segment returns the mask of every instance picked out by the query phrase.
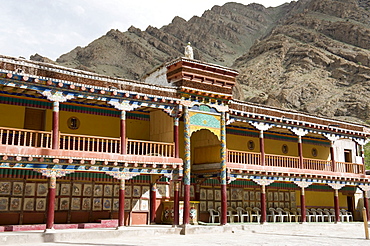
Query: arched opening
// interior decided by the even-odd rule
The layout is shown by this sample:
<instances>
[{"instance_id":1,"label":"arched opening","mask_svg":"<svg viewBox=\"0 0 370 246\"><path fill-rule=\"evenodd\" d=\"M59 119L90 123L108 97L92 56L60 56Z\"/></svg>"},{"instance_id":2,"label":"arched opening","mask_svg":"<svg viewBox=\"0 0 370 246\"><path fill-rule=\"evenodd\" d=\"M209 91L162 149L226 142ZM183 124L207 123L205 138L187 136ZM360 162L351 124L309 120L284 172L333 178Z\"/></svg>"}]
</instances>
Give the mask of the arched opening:
<instances>
[{"instance_id":1,"label":"arched opening","mask_svg":"<svg viewBox=\"0 0 370 246\"><path fill-rule=\"evenodd\" d=\"M204 169L208 167L212 169L211 164L215 164L219 166L220 160L221 162L220 153L221 143L216 135L210 131L205 129L203 129L193 133L191 137L191 153L192 153L191 157L192 169L196 170L200 168Z\"/></svg>"}]
</instances>

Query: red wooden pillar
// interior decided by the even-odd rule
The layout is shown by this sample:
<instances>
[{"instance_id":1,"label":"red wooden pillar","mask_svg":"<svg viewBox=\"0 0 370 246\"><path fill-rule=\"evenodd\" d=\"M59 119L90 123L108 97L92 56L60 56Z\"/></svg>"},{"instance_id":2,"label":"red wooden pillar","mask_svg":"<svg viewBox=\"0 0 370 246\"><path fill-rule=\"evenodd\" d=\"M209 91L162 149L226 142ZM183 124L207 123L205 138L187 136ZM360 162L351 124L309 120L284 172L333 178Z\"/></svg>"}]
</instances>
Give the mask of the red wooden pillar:
<instances>
[{"instance_id":1,"label":"red wooden pillar","mask_svg":"<svg viewBox=\"0 0 370 246\"><path fill-rule=\"evenodd\" d=\"M261 161L260 165L263 166L265 166L265 155L264 140L264 135L263 130L260 130L260 163Z\"/></svg>"},{"instance_id":2,"label":"red wooden pillar","mask_svg":"<svg viewBox=\"0 0 370 246\"><path fill-rule=\"evenodd\" d=\"M59 149L59 103L58 101L54 101L53 104L53 111L52 128L52 149Z\"/></svg>"},{"instance_id":3,"label":"red wooden pillar","mask_svg":"<svg viewBox=\"0 0 370 246\"><path fill-rule=\"evenodd\" d=\"M227 224L227 185L225 184L221 184L221 217L220 224L223 225Z\"/></svg>"},{"instance_id":4,"label":"red wooden pillar","mask_svg":"<svg viewBox=\"0 0 370 246\"><path fill-rule=\"evenodd\" d=\"M120 136L121 146L120 153L123 155L127 154L126 139L126 111L122 110L121 112L120 129Z\"/></svg>"},{"instance_id":5,"label":"red wooden pillar","mask_svg":"<svg viewBox=\"0 0 370 246\"><path fill-rule=\"evenodd\" d=\"M366 213L368 221L370 221L369 214L370 216L369 209L369 204L367 195L367 191L365 190L364 192L363 190L363 194L364 206L366 210Z\"/></svg>"},{"instance_id":6,"label":"red wooden pillar","mask_svg":"<svg viewBox=\"0 0 370 246\"><path fill-rule=\"evenodd\" d=\"M338 189L334 189L334 201L335 217L335 223L340 222L340 213L339 202L338 193Z\"/></svg>"},{"instance_id":7,"label":"red wooden pillar","mask_svg":"<svg viewBox=\"0 0 370 246\"><path fill-rule=\"evenodd\" d=\"M306 211L305 194L305 188L303 187L301 187L300 201L301 215L301 223L305 223L306 221Z\"/></svg>"},{"instance_id":8,"label":"red wooden pillar","mask_svg":"<svg viewBox=\"0 0 370 246\"><path fill-rule=\"evenodd\" d=\"M183 219L183 224L188 225L190 221L190 185L184 183L184 202Z\"/></svg>"},{"instance_id":9,"label":"red wooden pillar","mask_svg":"<svg viewBox=\"0 0 370 246\"><path fill-rule=\"evenodd\" d=\"M123 227L124 226L125 208L125 179L123 178L121 178L120 181L119 198L119 202L118 225L117 229L119 229Z\"/></svg>"},{"instance_id":10,"label":"red wooden pillar","mask_svg":"<svg viewBox=\"0 0 370 246\"><path fill-rule=\"evenodd\" d=\"M302 138L299 134L298 139L298 148L299 160L300 168L303 169L304 169L303 157L302 142Z\"/></svg>"},{"instance_id":11,"label":"red wooden pillar","mask_svg":"<svg viewBox=\"0 0 370 246\"><path fill-rule=\"evenodd\" d=\"M151 183L150 192L150 222L151 224L155 224L156 216L156 202L157 184L155 183Z\"/></svg>"},{"instance_id":12,"label":"red wooden pillar","mask_svg":"<svg viewBox=\"0 0 370 246\"><path fill-rule=\"evenodd\" d=\"M179 136L178 138L179 132L179 119L177 116L174 121L174 139L175 151L174 149L175 153L175 158L179 158Z\"/></svg>"},{"instance_id":13,"label":"red wooden pillar","mask_svg":"<svg viewBox=\"0 0 370 246\"><path fill-rule=\"evenodd\" d=\"M52 174L50 177L49 183L48 196L47 215L46 229L45 232L46 232L49 230L53 230L54 223L55 205L56 187L56 176Z\"/></svg>"},{"instance_id":14,"label":"red wooden pillar","mask_svg":"<svg viewBox=\"0 0 370 246\"><path fill-rule=\"evenodd\" d=\"M332 167L332 171L335 172L337 171L335 159L334 152L333 140L331 143L330 149L331 161Z\"/></svg>"},{"instance_id":15,"label":"red wooden pillar","mask_svg":"<svg viewBox=\"0 0 370 246\"><path fill-rule=\"evenodd\" d=\"M174 186L174 215L173 226L178 226L179 224L179 204L180 206L179 197L179 191L180 183L179 181L175 181Z\"/></svg>"},{"instance_id":16,"label":"red wooden pillar","mask_svg":"<svg viewBox=\"0 0 370 246\"><path fill-rule=\"evenodd\" d=\"M266 186L263 184L261 187L261 192L260 196L261 202L261 218L260 223L262 224L266 223L267 219L266 204Z\"/></svg>"}]
</instances>

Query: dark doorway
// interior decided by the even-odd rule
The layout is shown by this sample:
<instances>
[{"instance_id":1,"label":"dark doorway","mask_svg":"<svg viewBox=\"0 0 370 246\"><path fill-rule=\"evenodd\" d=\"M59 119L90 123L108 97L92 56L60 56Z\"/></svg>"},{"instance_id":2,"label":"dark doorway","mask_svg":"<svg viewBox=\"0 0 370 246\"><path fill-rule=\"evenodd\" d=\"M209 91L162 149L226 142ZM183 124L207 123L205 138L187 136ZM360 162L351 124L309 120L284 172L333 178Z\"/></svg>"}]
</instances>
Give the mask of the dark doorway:
<instances>
[{"instance_id":1,"label":"dark doorway","mask_svg":"<svg viewBox=\"0 0 370 246\"><path fill-rule=\"evenodd\" d=\"M351 196L347 196L347 201L348 211L352 213L352 215L354 215L355 209L354 198L352 194Z\"/></svg>"},{"instance_id":2,"label":"dark doorway","mask_svg":"<svg viewBox=\"0 0 370 246\"><path fill-rule=\"evenodd\" d=\"M25 129L34 130L38 130L43 131L45 126L45 110L41 109L30 108L26 108L25 112L24 127Z\"/></svg>"},{"instance_id":3,"label":"dark doorway","mask_svg":"<svg viewBox=\"0 0 370 246\"><path fill-rule=\"evenodd\" d=\"M346 149L345 148L344 153L345 162L352 163L352 151L348 149Z\"/></svg>"}]
</instances>

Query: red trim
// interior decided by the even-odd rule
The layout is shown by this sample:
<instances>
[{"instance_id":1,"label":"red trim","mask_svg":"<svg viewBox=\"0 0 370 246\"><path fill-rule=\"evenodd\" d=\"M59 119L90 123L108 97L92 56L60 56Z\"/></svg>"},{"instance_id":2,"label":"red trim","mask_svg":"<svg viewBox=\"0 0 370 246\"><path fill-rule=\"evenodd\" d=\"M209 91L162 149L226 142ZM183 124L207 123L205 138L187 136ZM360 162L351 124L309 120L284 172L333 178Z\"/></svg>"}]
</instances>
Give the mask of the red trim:
<instances>
[{"instance_id":1,"label":"red trim","mask_svg":"<svg viewBox=\"0 0 370 246\"><path fill-rule=\"evenodd\" d=\"M183 219L183 224L189 224L190 218L190 185L188 185L184 184L184 202Z\"/></svg>"},{"instance_id":2,"label":"red trim","mask_svg":"<svg viewBox=\"0 0 370 246\"><path fill-rule=\"evenodd\" d=\"M261 197L261 220L260 222L261 224L266 222L267 220L266 205L266 194L263 192L262 191L260 195Z\"/></svg>"},{"instance_id":3,"label":"red trim","mask_svg":"<svg viewBox=\"0 0 370 246\"><path fill-rule=\"evenodd\" d=\"M334 201L335 217L335 221L336 223L340 221L340 210L339 203L339 199L337 195L334 195Z\"/></svg>"},{"instance_id":4,"label":"red trim","mask_svg":"<svg viewBox=\"0 0 370 246\"><path fill-rule=\"evenodd\" d=\"M306 210L305 197L304 193L303 195L301 190L300 202L301 202L300 208L301 206L301 221L302 223L306 222Z\"/></svg>"},{"instance_id":5,"label":"red trim","mask_svg":"<svg viewBox=\"0 0 370 246\"><path fill-rule=\"evenodd\" d=\"M47 215L46 229L53 229L54 225L55 200L56 190L55 188L49 188L48 195Z\"/></svg>"},{"instance_id":6,"label":"red trim","mask_svg":"<svg viewBox=\"0 0 370 246\"><path fill-rule=\"evenodd\" d=\"M223 225L227 224L227 185L221 185L221 218L220 222L222 226Z\"/></svg>"},{"instance_id":7,"label":"red trim","mask_svg":"<svg viewBox=\"0 0 370 246\"><path fill-rule=\"evenodd\" d=\"M174 216L173 225L177 226L178 224L179 226L179 203L180 205L179 200L179 189L176 189L175 187L174 194ZM180 184L176 184L175 182L175 186Z\"/></svg>"},{"instance_id":8,"label":"red trim","mask_svg":"<svg viewBox=\"0 0 370 246\"><path fill-rule=\"evenodd\" d=\"M125 191L124 189L120 189L119 192L119 203L118 220L118 226L124 226L124 218L125 196ZM124 179L123 181L119 181L121 182L125 182Z\"/></svg>"}]
</instances>

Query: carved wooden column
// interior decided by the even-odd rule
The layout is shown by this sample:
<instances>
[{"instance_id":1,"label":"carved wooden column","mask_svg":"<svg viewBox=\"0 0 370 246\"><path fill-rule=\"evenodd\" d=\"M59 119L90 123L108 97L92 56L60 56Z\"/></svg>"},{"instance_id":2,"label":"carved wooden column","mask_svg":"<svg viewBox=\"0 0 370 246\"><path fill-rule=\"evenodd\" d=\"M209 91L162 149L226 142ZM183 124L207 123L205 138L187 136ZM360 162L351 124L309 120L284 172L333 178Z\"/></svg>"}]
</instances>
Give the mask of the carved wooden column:
<instances>
[{"instance_id":1,"label":"carved wooden column","mask_svg":"<svg viewBox=\"0 0 370 246\"><path fill-rule=\"evenodd\" d=\"M151 183L150 186L150 222L151 224L155 224L156 216L156 202L157 184L155 183Z\"/></svg>"},{"instance_id":2,"label":"carved wooden column","mask_svg":"<svg viewBox=\"0 0 370 246\"><path fill-rule=\"evenodd\" d=\"M220 224L224 226L227 222L227 183L226 156L226 129L225 112L221 112L221 142L221 154L220 152L221 162L220 166L221 170L220 178L221 188L221 215Z\"/></svg>"},{"instance_id":3,"label":"carved wooden column","mask_svg":"<svg viewBox=\"0 0 370 246\"><path fill-rule=\"evenodd\" d=\"M363 194L364 208L366 209L366 213L368 221L370 221L370 214L369 207L368 196L367 194L370 190L370 185L359 185L359 186L363 192Z\"/></svg>"},{"instance_id":4,"label":"carved wooden column","mask_svg":"<svg viewBox=\"0 0 370 246\"><path fill-rule=\"evenodd\" d=\"M126 137L126 111L122 110L121 112L120 127L120 135L121 147L120 152L122 155L126 155L127 154Z\"/></svg>"},{"instance_id":5,"label":"carved wooden column","mask_svg":"<svg viewBox=\"0 0 370 246\"><path fill-rule=\"evenodd\" d=\"M119 230L124 229L125 219L125 181L130 179L134 177L135 176L140 175L140 173L135 173L120 171L107 171L106 174L111 176L119 180L120 184L119 189L119 200L118 219L118 227L115 229Z\"/></svg>"},{"instance_id":6,"label":"carved wooden column","mask_svg":"<svg viewBox=\"0 0 370 246\"><path fill-rule=\"evenodd\" d=\"M54 222L55 208L56 186L56 178L65 176L68 174L73 172L74 171L69 171L57 169L44 169L40 170L34 170L40 173L44 176L49 178L49 185L47 197L47 208L46 215L47 213L46 224L46 228L45 232L50 232L54 231Z\"/></svg>"},{"instance_id":7,"label":"carved wooden column","mask_svg":"<svg viewBox=\"0 0 370 246\"><path fill-rule=\"evenodd\" d=\"M275 181L265 178L267 177L263 177L260 179L252 179L254 182L261 186L261 198L260 196L261 202L261 214L260 223L263 224L267 222L267 215L266 196L266 186L267 186L274 182Z\"/></svg>"},{"instance_id":8,"label":"carved wooden column","mask_svg":"<svg viewBox=\"0 0 370 246\"><path fill-rule=\"evenodd\" d=\"M53 104L53 110L52 127L52 149L59 149L59 101L54 101Z\"/></svg>"},{"instance_id":9,"label":"carved wooden column","mask_svg":"<svg viewBox=\"0 0 370 246\"><path fill-rule=\"evenodd\" d=\"M191 153L190 144L190 118L188 108L187 106L184 106L184 140L185 144L184 165L183 175L184 191L184 201L183 220L183 224L185 225L189 224L190 218L190 174L191 170L190 163L191 159L190 158Z\"/></svg>"},{"instance_id":10,"label":"carved wooden column","mask_svg":"<svg viewBox=\"0 0 370 246\"><path fill-rule=\"evenodd\" d=\"M47 215L46 230L53 230L54 223L55 207L56 186L56 177L55 173L51 173L49 180L49 185L47 199Z\"/></svg>"},{"instance_id":11,"label":"carved wooden column","mask_svg":"<svg viewBox=\"0 0 370 246\"><path fill-rule=\"evenodd\" d=\"M335 159L334 150L333 142L332 141L330 147L331 163L332 167L332 171L335 172L337 171Z\"/></svg>"},{"instance_id":12,"label":"carved wooden column","mask_svg":"<svg viewBox=\"0 0 370 246\"><path fill-rule=\"evenodd\" d=\"M175 153L175 158L179 158L179 136L178 138L179 134L179 117L175 117L174 122L174 143L175 151L174 149Z\"/></svg>"},{"instance_id":13,"label":"carved wooden column","mask_svg":"<svg viewBox=\"0 0 370 246\"><path fill-rule=\"evenodd\" d=\"M55 91L47 90L42 92L42 96L43 94L48 100L53 102L53 108L52 129L52 149L59 149L59 105L61 102L65 102L75 97L72 95L65 95L60 91Z\"/></svg>"},{"instance_id":14,"label":"carved wooden column","mask_svg":"<svg viewBox=\"0 0 370 246\"><path fill-rule=\"evenodd\" d=\"M121 111L120 124L120 141L121 143L119 152L124 155L127 154L126 137L126 113L127 111L131 111L141 106L133 103L127 100L125 100L121 101L117 99L113 99L107 102L107 103L111 105L116 109L120 111Z\"/></svg>"},{"instance_id":15,"label":"carved wooden column","mask_svg":"<svg viewBox=\"0 0 370 246\"><path fill-rule=\"evenodd\" d=\"M179 198L180 182L176 180L175 182L174 180L174 215L173 226L178 226L179 224L179 207L180 201L179 203Z\"/></svg>"},{"instance_id":16,"label":"carved wooden column","mask_svg":"<svg viewBox=\"0 0 370 246\"><path fill-rule=\"evenodd\" d=\"M252 123L251 123L256 129L260 131L259 137L260 143L260 164L261 166L265 166L265 154L264 137L264 131L266 131L272 127L272 126L269 125L261 122L254 122Z\"/></svg>"},{"instance_id":17,"label":"carved wooden column","mask_svg":"<svg viewBox=\"0 0 370 246\"><path fill-rule=\"evenodd\" d=\"M122 178L118 181L120 181L119 192L119 203L118 220L118 225L117 229L120 229L124 227L125 211L125 178Z\"/></svg>"},{"instance_id":18,"label":"carved wooden column","mask_svg":"<svg viewBox=\"0 0 370 246\"><path fill-rule=\"evenodd\" d=\"M336 183L331 183L327 185L331 186L334 190L334 201L335 219L335 223L341 222L340 221L340 215L339 198L339 189L340 189L345 186L344 184Z\"/></svg>"},{"instance_id":19,"label":"carved wooden column","mask_svg":"<svg viewBox=\"0 0 370 246\"><path fill-rule=\"evenodd\" d=\"M325 133L323 135L331 142L330 149L331 160L332 170L334 172L338 171L337 170L335 159L334 142L340 138L338 135Z\"/></svg>"},{"instance_id":20,"label":"carved wooden column","mask_svg":"<svg viewBox=\"0 0 370 246\"><path fill-rule=\"evenodd\" d=\"M312 183L313 182L309 182L304 180L302 181L294 181L294 182L297 186L301 188L300 202L301 216L301 223L306 223L306 210L305 193L305 188L309 187Z\"/></svg>"},{"instance_id":21,"label":"carved wooden column","mask_svg":"<svg viewBox=\"0 0 370 246\"><path fill-rule=\"evenodd\" d=\"M296 135L298 136L298 149L299 161L299 165L300 169L304 169L303 155L302 138L304 136L308 133L308 131L301 128L293 128L291 131Z\"/></svg>"}]
</instances>

